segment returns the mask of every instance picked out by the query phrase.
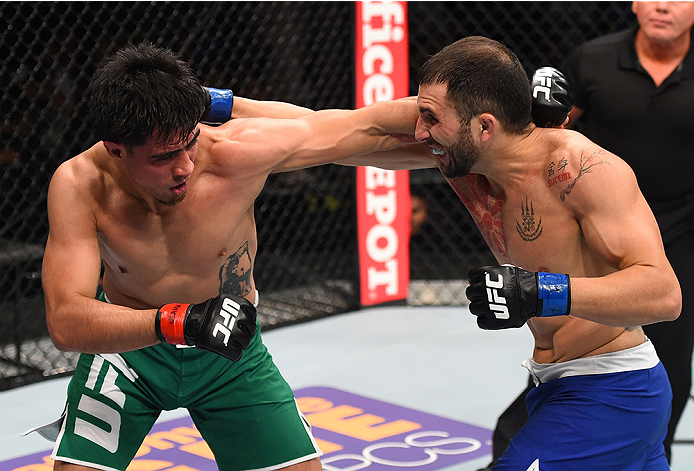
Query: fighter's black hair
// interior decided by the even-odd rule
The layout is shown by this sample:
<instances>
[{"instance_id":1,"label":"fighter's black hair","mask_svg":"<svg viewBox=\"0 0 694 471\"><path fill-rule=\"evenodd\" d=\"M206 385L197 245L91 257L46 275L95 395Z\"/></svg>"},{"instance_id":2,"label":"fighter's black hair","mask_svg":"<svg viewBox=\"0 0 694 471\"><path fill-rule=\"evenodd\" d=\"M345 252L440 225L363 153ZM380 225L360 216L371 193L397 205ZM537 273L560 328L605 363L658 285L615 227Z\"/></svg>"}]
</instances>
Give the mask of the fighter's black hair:
<instances>
[{"instance_id":1,"label":"fighter's black hair","mask_svg":"<svg viewBox=\"0 0 694 471\"><path fill-rule=\"evenodd\" d=\"M430 58L419 70L419 85L448 84L448 97L463 121L467 122L474 116L487 112L495 116L508 133L522 133L531 121L531 97L530 84L525 71L516 55L509 48L498 42L481 36L470 36L452 43Z\"/></svg>"},{"instance_id":2,"label":"fighter's black hair","mask_svg":"<svg viewBox=\"0 0 694 471\"><path fill-rule=\"evenodd\" d=\"M189 64L183 61L170 50L144 43L126 47L115 53L95 75L89 90L89 120L98 139L116 142L131 147L143 145L152 136L160 143L179 142L187 137L195 128L205 108L205 95Z\"/></svg>"}]
</instances>

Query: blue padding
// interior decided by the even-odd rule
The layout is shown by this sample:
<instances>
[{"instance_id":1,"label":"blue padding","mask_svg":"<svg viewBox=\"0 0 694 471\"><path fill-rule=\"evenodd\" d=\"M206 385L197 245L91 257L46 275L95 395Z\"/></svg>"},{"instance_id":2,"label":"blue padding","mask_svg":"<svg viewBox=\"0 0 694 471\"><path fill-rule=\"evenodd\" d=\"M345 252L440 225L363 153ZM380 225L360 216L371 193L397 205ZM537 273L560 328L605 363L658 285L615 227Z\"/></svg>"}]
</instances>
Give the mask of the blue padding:
<instances>
[{"instance_id":1,"label":"blue padding","mask_svg":"<svg viewBox=\"0 0 694 471\"><path fill-rule=\"evenodd\" d=\"M562 274L540 272L538 275L538 298L542 301L540 311L538 315L544 317L559 316L568 314L570 307L570 292L569 279L568 275Z\"/></svg>"},{"instance_id":2,"label":"blue padding","mask_svg":"<svg viewBox=\"0 0 694 471\"><path fill-rule=\"evenodd\" d=\"M231 90L206 87L211 96L211 100L210 111L204 119L205 122L220 123L227 122L231 117L233 102L233 94Z\"/></svg>"}]
</instances>

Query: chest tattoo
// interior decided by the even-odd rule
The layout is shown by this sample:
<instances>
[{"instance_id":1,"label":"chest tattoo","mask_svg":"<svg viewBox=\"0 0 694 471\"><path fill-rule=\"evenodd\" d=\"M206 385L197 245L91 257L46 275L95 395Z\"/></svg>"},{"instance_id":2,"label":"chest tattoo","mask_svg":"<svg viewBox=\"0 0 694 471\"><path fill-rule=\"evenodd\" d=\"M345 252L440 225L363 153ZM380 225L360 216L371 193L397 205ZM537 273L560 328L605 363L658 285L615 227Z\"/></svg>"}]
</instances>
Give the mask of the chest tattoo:
<instances>
[{"instance_id":1,"label":"chest tattoo","mask_svg":"<svg viewBox=\"0 0 694 471\"><path fill-rule=\"evenodd\" d=\"M503 256L507 256L505 237L503 231L502 208L502 200L491 196L489 182L483 177L471 173L462 179L450 181L451 185L472 216L479 230L490 248Z\"/></svg>"},{"instance_id":2,"label":"chest tattoo","mask_svg":"<svg viewBox=\"0 0 694 471\"><path fill-rule=\"evenodd\" d=\"M221 267L219 272L220 282L220 293L232 294L240 296L245 296L251 292L252 261L248 249L248 242L246 242L237 252L229 256Z\"/></svg>"},{"instance_id":3,"label":"chest tattoo","mask_svg":"<svg viewBox=\"0 0 694 471\"><path fill-rule=\"evenodd\" d=\"M530 242L536 240L541 235L543 229L541 216L536 223L534 209L531 201L528 207L528 199L526 195L525 206L521 201L521 215L522 223L516 220L516 229L522 240Z\"/></svg>"},{"instance_id":4,"label":"chest tattoo","mask_svg":"<svg viewBox=\"0 0 694 471\"><path fill-rule=\"evenodd\" d=\"M599 151L588 156L583 152L581 153L579 167L579 173L575 178L560 194L560 199L564 202L566 197L572 190L580 178L591 171L594 166L605 163L599 155L604 151Z\"/></svg>"}]
</instances>

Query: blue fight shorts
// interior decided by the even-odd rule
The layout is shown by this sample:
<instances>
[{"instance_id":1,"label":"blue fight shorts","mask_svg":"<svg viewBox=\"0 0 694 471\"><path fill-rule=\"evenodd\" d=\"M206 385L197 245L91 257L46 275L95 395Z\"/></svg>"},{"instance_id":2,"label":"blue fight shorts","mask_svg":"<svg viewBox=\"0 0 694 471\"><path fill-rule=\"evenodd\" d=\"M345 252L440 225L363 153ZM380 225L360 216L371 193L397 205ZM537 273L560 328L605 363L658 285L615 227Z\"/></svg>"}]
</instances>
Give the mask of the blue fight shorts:
<instances>
[{"instance_id":1,"label":"blue fight shorts","mask_svg":"<svg viewBox=\"0 0 694 471\"><path fill-rule=\"evenodd\" d=\"M538 364L531 360L524 362L538 386L527 395L529 420L512 440L508 448L495 467L494 471L566 471L570 470L631 471L666 471L670 469L666 459L663 443L670 417L672 393L667 375L650 341L646 340L644 344L622 351L554 364Z\"/></svg>"}]
</instances>

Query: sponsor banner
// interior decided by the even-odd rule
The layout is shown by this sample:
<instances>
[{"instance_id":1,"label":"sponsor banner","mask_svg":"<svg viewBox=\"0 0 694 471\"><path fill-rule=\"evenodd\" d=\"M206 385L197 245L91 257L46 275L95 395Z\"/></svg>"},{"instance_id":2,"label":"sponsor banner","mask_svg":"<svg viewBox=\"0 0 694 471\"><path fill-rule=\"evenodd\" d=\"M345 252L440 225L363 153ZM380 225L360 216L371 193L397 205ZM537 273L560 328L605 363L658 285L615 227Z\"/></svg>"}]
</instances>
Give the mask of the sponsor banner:
<instances>
[{"instance_id":1,"label":"sponsor banner","mask_svg":"<svg viewBox=\"0 0 694 471\"><path fill-rule=\"evenodd\" d=\"M303 389L295 392L299 406L309 422L320 447L324 454L321 460L325 471L390 471L414 468L418 470L437 470L491 454L491 430L331 388L316 387Z\"/></svg>"},{"instance_id":2,"label":"sponsor banner","mask_svg":"<svg viewBox=\"0 0 694 471\"><path fill-rule=\"evenodd\" d=\"M409 96L409 70L407 12L407 2L391 2L365 1L356 3L356 43L355 48L356 70L356 105L358 109L376 102Z\"/></svg>"},{"instance_id":3,"label":"sponsor banner","mask_svg":"<svg viewBox=\"0 0 694 471\"><path fill-rule=\"evenodd\" d=\"M360 166L357 170L357 220L359 244L360 282L361 305L372 305L406 299L409 282L409 222L411 213L409 187L409 175L407 171L387 171ZM366 1L356 3L356 41L355 48L356 70L356 108L379 102L409 96L409 75L407 17L407 2L388 2Z\"/></svg>"},{"instance_id":4,"label":"sponsor banner","mask_svg":"<svg viewBox=\"0 0 694 471\"><path fill-rule=\"evenodd\" d=\"M324 454L321 459L325 471L390 471L412 468L424 471L441 469L491 454L491 430L343 391L338 389L323 387L312 387L294 391L299 407L311 425L314 436ZM211 450L203 440L189 417L156 423L127 471L213 471L217 469ZM51 471L50 450L0 463L0 471Z\"/></svg>"},{"instance_id":5,"label":"sponsor banner","mask_svg":"<svg viewBox=\"0 0 694 471\"><path fill-rule=\"evenodd\" d=\"M357 208L358 218L357 231L359 244L360 278L360 305L365 306L406 299L409 280L409 239L411 206L409 188L409 176L407 171L391 171L370 167L358 167L357 172Z\"/></svg>"}]
</instances>

